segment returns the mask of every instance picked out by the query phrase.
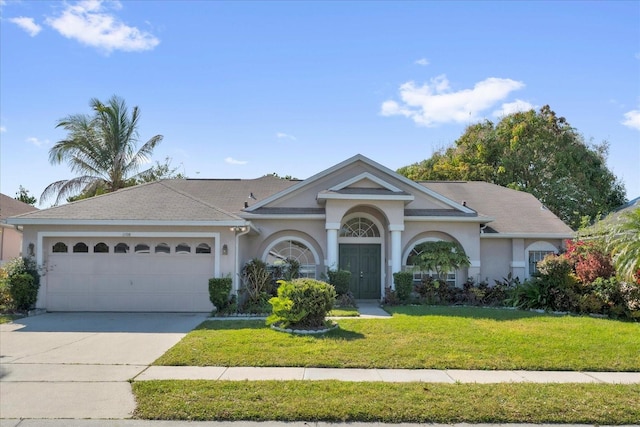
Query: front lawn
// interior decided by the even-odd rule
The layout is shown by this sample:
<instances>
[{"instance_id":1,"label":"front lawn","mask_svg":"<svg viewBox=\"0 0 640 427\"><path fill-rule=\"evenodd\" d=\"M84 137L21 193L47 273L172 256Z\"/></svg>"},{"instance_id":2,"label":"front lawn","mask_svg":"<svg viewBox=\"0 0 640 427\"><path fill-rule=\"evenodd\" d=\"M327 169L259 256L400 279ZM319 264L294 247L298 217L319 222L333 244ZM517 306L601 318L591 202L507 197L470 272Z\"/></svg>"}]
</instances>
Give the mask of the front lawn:
<instances>
[{"instance_id":1,"label":"front lawn","mask_svg":"<svg viewBox=\"0 0 640 427\"><path fill-rule=\"evenodd\" d=\"M493 384L365 383L330 381L260 381L251 382L210 381L151 381L133 383L133 389L138 405L134 417L146 419L179 420L334 421L449 423L560 423L597 425L634 424L640 420L640 385L582 384L537 384L515 383Z\"/></svg>"},{"instance_id":2,"label":"front lawn","mask_svg":"<svg viewBox=\"0 0 640 427\"><path fill-rule=\"evenodd\" d=\"M618 371L640 371L640 324L585 317L558 316L513 310L452 307L431 307L418 306L392 308L393 317L389 319L339 319L340 328L323 336L297 336L274 331L264 325L264 321L206 321L156 361L156 365L229 366L281 366L359 368L393 368L567 370Z\"/></svg>"}]
</instances>

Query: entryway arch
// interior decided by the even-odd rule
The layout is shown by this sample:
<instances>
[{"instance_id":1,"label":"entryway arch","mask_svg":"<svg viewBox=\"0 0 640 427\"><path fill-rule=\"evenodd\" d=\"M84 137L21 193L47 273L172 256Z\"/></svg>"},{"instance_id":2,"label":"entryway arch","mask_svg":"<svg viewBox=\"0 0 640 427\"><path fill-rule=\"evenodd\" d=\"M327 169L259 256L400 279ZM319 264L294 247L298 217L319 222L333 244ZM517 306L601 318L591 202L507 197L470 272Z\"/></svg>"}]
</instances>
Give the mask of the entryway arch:
<instances>
[{"instance_id":1,"label":"entryway arch","mask_svg":"<svg viewBox=\"0 0 640 427\"><path fill-rule=\"evenodd\" d=\"M366 212L358 211L353 211L343 217L338 237L339 257L339 269L347 270L351 272L350 290L356 299L380 299L382 294L383 280L383 264L384 258L383 253L385 229L384 225L376 216Z\"/></svg>"}]
</instances>

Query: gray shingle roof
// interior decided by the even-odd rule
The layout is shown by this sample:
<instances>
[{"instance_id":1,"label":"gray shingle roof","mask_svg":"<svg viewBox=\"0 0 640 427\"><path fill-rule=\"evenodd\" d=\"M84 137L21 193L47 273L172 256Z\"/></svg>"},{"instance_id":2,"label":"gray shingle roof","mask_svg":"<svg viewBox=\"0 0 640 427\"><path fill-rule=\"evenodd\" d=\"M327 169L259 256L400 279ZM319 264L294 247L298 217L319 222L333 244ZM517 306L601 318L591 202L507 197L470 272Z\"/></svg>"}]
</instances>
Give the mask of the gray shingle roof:
<instances>
[{"instance_id":1,"label":"gray shingle roof","mask_svg":"<svg viewBox=\"0 0 640 427\"><path fill-rule=\"evenodd\" d=\"M419 183L459 203L466 203L467 207L476 210L478 214L494 218L495 220L488 224L491 231L499 233L528 234L550 233L571 236L574 232L554 214L545 207L531 194L524 192L510 189L489 183L476 181L470 182L438 182L428 181Z\"/></svg>"},{"instance_id":2,"label":"gray shingle roof","mask_svg":"<svg viewBox=\"0 0 640 427\"><path fill-rule=\"evenodd\" d=\"M131 187L112 193L48 209L23 214L18 218L32 220L69 220L174 221L178 222L199 221L209 222L241 220L239 214L247 203L252 205L298 183L298 181L283 180L272 176L266 176L257 179L167 180ZM421 182L420 184L458 203L465 202L467 207L476 211L479 215L494 218L486 232L525 234L556 233L569 236L573 231L531 195L484 182ZM256 210L253 214L318 214L323 212L323 208L298 210L294 209L283 210L268 208ZM407 211L408 216L450 216L454 214L445 210L441 212L429 212Z\"/></svg>"}]
</instances>

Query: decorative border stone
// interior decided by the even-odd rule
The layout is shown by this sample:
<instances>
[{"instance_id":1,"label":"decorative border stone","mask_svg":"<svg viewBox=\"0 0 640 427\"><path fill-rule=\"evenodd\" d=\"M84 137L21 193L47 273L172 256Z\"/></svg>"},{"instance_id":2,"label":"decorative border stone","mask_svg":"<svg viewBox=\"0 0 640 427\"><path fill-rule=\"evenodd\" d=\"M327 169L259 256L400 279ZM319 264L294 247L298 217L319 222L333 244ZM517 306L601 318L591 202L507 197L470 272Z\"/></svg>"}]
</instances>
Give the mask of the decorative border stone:
<instances>
[{"instance_id":1,"label":"decorative border stone","mask_svg":"<svg viewBox=\"0 0 640 427\"><path fill-rule=\"evenodd\" d=\"M271 329L282 332L300 335L320 335L339 328L338 324L334 322L331 326L326 328L320 329L299 329L283 328L279 327L275 324L271 324Z\"/></svg>"}]
</instances>

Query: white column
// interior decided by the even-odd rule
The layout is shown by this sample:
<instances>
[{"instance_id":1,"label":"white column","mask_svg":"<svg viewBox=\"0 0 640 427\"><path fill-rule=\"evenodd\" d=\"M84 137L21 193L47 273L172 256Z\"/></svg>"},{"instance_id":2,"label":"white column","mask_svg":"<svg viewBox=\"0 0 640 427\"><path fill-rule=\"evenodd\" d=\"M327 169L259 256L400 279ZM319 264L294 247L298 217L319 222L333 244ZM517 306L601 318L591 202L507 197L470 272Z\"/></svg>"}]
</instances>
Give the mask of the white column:
<instances>
[{"instance_id":1,"label":"white column","mask_svg":"<svg viewBox=\"0 0 640 427\"><path fill-rule=\"evenodd\" d=\"M393 273L401 271L402 263L402 240L401 242L402 232L404 229L404 225L390 225L391 245L391 284L393 288Z\"/></svg>"},{"instance_id":2,"label":"white column","mask_svg":"<svg viewBox=\"0 0 640 427\"><path fill-rule=\"evenodd\" d=\"M326 223L327 237L327 249L325 265L328 269L338 269L338 231L340 227L340 223Z\"/></svg>"}]
</instances>

